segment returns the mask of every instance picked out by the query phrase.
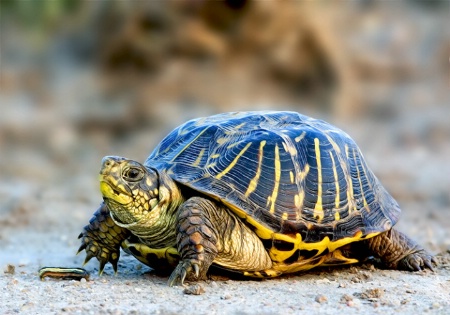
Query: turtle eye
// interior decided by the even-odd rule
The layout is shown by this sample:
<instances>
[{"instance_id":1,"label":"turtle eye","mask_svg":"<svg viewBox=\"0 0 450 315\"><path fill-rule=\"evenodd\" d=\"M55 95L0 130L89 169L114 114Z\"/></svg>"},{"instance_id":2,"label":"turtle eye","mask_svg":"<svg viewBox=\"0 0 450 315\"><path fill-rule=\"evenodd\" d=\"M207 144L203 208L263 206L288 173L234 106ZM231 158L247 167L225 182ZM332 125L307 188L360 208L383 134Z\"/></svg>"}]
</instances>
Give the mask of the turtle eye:
<instances>
[{"instance_id":1,"label":"turtle eye","mask_svg":"<svg viewBox=\"0 0 450 315\"><path fill-rule=\"evenodd\" d=\"M143 178L144 173L141 169L133 167L126 169L123 174L124 179L128 180L129 181L138 181Z\"/></svg>"}]
</instances>

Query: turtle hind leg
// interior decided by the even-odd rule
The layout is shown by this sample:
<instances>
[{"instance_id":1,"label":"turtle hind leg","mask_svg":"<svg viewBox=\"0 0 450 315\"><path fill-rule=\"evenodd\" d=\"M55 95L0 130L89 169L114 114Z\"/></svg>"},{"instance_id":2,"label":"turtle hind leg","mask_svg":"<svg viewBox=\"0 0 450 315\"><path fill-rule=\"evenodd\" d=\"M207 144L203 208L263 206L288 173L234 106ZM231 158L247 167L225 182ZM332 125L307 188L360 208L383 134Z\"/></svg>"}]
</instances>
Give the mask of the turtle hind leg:
<instances>
[{"instance_id":1,"label":"turtle hind leg","mask_svg":"<svg viewBox=\"0 0 450 315\"><path fill-rule=\"evenodd\" d=\"M435 258L419 245L404 234L394 229L389 230L365 241L364 241L368 247L369 251L378 258L379 258L384 265L391 269L414 271L419 271L427 268L433 271L433 264L437 264Z\"/></svg>"}]
</instances>

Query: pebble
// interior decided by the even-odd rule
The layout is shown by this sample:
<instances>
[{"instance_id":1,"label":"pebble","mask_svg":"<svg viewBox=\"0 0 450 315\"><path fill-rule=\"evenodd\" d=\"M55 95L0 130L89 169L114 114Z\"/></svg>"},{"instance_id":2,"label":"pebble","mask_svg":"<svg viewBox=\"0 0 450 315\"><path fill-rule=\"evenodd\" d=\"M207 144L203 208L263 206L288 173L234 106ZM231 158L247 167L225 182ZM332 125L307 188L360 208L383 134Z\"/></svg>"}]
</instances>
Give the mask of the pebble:
<instances>
[{"instance_id":1,"label":"pebble","mask_svg":"<svg viewBox=\"0 0 450 315\"><path fill-rule=\"evenodd\" d=\"M343 294L345 295L342 295L340 300L342 304L343 303L348 304L349 301L353 301L353 297L347 294Z\"/></svg>"},{"instance_id":2,"label":"pebble","mask_svg":"<svg viewBox=\"0 0 450 315\"><path fill-rule=\"evenodd\" d=\"M231 294L227 293L226 293L220 297L222 300L227 300L231 299Z\"/></svg>"},{"instance_id":3,"label":"pebble","mask_svg":"<svg viewBox=\"0 0 450 315\"><path fill-rule=\"evenodd\" d=\"M6 269L4 271L5 274L14 274L15 272L15 266L11 264L7 264Z\"/></svg>"},{"instance_id":4,"label":"pebble","mask_svg":"<svg viewBox=\"0 0 450 315\"><path fill-rule=\"evenodd\" d=\"M331 281L329 279L325 278L324 279L320 279L316 281L316 284L326 283L330 283Z\"/></svg>"},{"instance_id":5,"label":"pebble","mask_svg":"<svg viewBox=\"0 0 450 315\"><path fill-rule=\"evenodd\" d=\"M193 295L200 295L206 292L202 285L198 284L193 284L195 285L190 285L190 286L185 288L183 291L184 294Z\"/></svg>"},{"instance_id":6,"label":"pebble","mask_svg":"<svg viewBox=\"0 0 450 315\"><path fill-rule=\"evenodd\" d=\"M437 302L436 302L432 304L430 308L433 309L441 308L440 307L441 305Z\"/></svg>"},{"instance_id":7,"label":"pebble","mask_svg":"<svg viewBox=\"0 0 450 315\"><path fill-rule=\"evenodd\" d=\"M322 304L323 303L327 302L327 297L324 295L320 294L315 297L315 301Z\"/></svg>"}]
</instances>

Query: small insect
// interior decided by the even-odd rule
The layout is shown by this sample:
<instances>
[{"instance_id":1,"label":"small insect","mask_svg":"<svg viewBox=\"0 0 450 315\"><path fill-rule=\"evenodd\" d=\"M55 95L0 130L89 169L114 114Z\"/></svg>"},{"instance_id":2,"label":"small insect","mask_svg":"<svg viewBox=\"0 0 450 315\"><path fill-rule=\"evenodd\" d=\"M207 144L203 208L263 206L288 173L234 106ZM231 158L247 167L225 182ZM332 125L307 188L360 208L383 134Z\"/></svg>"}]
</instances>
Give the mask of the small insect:
<instances>
[{"instance_id":1,"label":"small insect","mask_svg":"<svg viewBox=\"0 0 450 315\"><path fill-rule=\"evenodd\" d=\"M44 267L39 270L39 274L40 280L42 280L46 277L57 278L55 279L72 280L80 280L84 278L89 281L89 276L90 276L89 272L82 268L74 268L52 267Z\"/></svg>"}]
</instances>

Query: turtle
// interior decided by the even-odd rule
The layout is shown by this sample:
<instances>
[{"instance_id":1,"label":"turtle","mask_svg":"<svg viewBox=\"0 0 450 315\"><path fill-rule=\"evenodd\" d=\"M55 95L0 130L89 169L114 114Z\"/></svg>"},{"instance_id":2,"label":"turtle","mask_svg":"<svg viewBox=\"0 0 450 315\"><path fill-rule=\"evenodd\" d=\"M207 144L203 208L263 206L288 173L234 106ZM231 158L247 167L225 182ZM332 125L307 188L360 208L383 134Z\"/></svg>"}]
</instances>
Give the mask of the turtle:
<instances>
[{"instance_id":1,"label":"turtle","mask_svg":"<svg viewBox=\"0 0 450 315\"><path fill-rule=\"evenodd\" d=\"M125 157L107 156L103 158L99 178L103 202L80 234L81 244L78 252L86 251L86 263L93 257L98 258L100 275L107 263L111 263L116 274L121 249L157 271L167 272L169 286L183 285L185 281L196 281L208 278L211 265L238 274L245 278L273 278L283 274L302 272L315 267L359 263L372 256L387 268L412 271L431 270L436 263L433 255L394 227L400 216L400 207L369 168L358 146L347 133L324 121L289 111L253 111L225 113L190 120L170 132L156 147L143 164Z\"/></svg>"}]
</instances>

